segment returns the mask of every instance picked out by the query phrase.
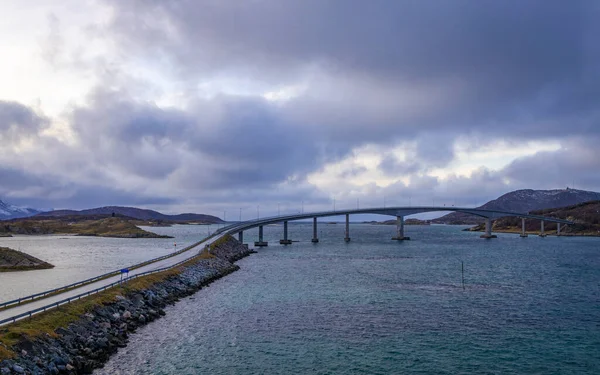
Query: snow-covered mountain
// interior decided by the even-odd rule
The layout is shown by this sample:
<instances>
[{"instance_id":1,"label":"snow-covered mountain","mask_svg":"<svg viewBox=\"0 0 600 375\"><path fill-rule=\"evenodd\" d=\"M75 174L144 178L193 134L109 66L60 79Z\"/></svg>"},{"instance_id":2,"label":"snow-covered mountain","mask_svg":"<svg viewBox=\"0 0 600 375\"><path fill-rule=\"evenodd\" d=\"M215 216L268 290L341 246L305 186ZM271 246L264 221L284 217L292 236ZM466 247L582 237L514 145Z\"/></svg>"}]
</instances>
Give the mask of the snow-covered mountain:
<instances>
[{"instance_id":1,"label":"snow-covered mountain","mask_svg":"<svg viewBox=\"0 0 600 375\"><path fill-rule=\"evenodd\" d=\"M2 220L32 216L41 212L31 208L20 207L8 204L0 200L0 220Z\"/></svg>"},{"instance_id":2,"label":"snow-covered mountain","mask_svg":"<svg viewBox=\"0 0 600 375\"><path fill-rule=\"evenodd\" d=\"M478 208L484 209L526 213L534 210L564 207L595 200L600 200L600 193L588 191L572 189L541 190L534 190L530 189L518 190L505 194L494 200L488 202ZM478 224L482 219L471 215L455 212L434 220L433 222L451 224Z\"/></svg>"}]
</instances>

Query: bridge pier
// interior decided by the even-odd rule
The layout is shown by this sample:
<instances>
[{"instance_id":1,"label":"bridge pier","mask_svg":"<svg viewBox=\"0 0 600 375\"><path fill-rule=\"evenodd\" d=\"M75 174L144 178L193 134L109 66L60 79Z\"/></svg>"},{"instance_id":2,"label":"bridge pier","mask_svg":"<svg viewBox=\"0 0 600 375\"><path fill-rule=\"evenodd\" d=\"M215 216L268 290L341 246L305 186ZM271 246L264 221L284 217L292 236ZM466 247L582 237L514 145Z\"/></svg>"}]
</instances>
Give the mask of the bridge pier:
<instances>
[{"instance_id":1,"label":"bridge pier","mask_svg":"<svg viewBox=\"0 0 600 375\"><path fill-rule=\"evenodd\" d=\"M313 220L313 237L311 241L313 243L318 243L319 241L317 234L317 217L314 217Z\"/></svg>"},{"instance_id":2,"label":"bridge pier","mask_svg":"<svg viewBox=\"0 0 600 375\"><path fill-rule=\"evenodd\" d=\"M284 245L288 245L292 244L292 241L288 239L288 221L284 221L284 239L280 240L280 244Z\"/></svg>"},{"instance_id":3,"label":"bridge pier","mask_svg":"<svg viewBox=\"0 0 600 375\"><path fill-rule=\"evenodd\" d=\"M522 224L522 230L520 236L520 237L524 238L528 237L528 234L526 232L525 227L526 229L525 222L525 218L521 218Z\"/></svg>"},{"instance_id":4,"label":"bridge pier","mask_svg":"<svg viewBox=\"0 0 600 375\"><path fill-rule=\"evenodd\" d=\"M545 237L547 236L545 232L544 226L545 224L544 220L541 220L541 230L539 236L541 237Z\"/></svg>"},{"instance_id":5,"label":"bridge pier","mask_svg":"<svg viewBox=\"0 0 600 375\"><path fill-rule=\"evenodd\" d=\"M345 236L344 240L345 242L349 242L351 240L349 234L349 214L346 214L345 227Z\"/></svg>"},{"instance_id":6,"label":"bridge pier","mask_svg":"<svg viewBox=\"0 0 600 375\"><path fill-rule=\"evenodd\" d=\"M263 241L263 225L259 226L259 240L254 243L254 246L259 247L264 247L268 246L268 242Z\"/></svg>"},{"instance_id":7,"label":"bridge pier","mask_svg":"<svg viewBox=\"0 0 600 375\"><path fill-rule=\"evenodd\" d=\"M238 232L238 241L243 244L243 231L239 231L241 232Z\"/></svg>"},{"instance_id":8,"label":"bridge pier","mask_svg":"<svg viewBox=\"0 0 600 375\"><path fill-rule=\"evenodd\" d=\"M405 237L404 232L404 217L402 216L397 216L397 220L396 225L397 229L397 233L396 237L392 237L392 240L402 241L405 240L410 240L410 237Z\"/></svg>"},{"instance_id":9,"label":"bridge pier","mask_svg":"<svg viewBox=\"0 0 600 375\"><path fill-rule=\"evenodd\" d=\"M488 239L497 238L497 236L492 234L492 225L491 218L486 218L485 225L485 234L481 235L480 238Z\"/></svg>"},{"instance_id":10,"label":"bridge pier","mask_svg":"<svg viewBox=\"0 0 600 375\"><path fill-rule=\"evenodd\" d=\"M557 236L560 236L561 234L561 224L559 223L557 223Z\"/></svg>"}]
</instances>

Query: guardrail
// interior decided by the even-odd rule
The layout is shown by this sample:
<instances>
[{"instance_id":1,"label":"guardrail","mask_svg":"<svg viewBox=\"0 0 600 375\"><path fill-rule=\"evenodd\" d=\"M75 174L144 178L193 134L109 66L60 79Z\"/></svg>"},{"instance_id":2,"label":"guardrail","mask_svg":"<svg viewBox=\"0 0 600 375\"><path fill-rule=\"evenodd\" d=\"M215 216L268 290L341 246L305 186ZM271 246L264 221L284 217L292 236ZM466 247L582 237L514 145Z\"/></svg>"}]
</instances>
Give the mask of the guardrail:
<instances>
[{"instance_id":1,"label":"guardrail","mask_svg":"<svg viewBox=\"0 0 600 375\"><path fill-rule=\"evenodd\" d=\"M120 274L120 271L113 271L88 279L42 292L23 297L9 301L0 303L0 309L15 305L19 305L24 302L29 302L58 292L65 291L72 288L89 284L110 277L115 276ZM200 244L221 233L226 227L217 230L207 237L183 249L155 258L128 267L130 270L139 268L180 254L200 245Z\"/></svg>"},{"instance_id":2,"label":"guardrail","mask_svg":"<svg viewBox=\"0 0 600 375\"><path fill-rule=\"evenodd\" d=\"M139 277L167 270L178 266L190 260L192 258L188 258L173 265L154 270L148 271L134 275L90 291L82 293L78 295L35 309L26 312L0 321L0 326L1 326L7 323L13 323L24 318L30 317L36 314L71 302L100 292ZM196 243L193 247L198 245Z\"/></svg>"}]
</instances>

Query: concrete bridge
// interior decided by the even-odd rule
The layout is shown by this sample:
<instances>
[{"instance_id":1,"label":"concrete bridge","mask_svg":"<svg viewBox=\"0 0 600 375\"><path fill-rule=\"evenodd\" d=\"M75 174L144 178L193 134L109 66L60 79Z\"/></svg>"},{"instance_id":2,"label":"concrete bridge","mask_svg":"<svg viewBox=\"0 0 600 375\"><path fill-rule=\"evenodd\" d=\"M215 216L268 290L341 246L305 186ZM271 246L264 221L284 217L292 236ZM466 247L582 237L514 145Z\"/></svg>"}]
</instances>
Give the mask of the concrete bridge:
<instances>
[{"instance_id":1,"label":"concrete bridge","mask_svg":"<svg viewBox=\"0 0 600 375\"><path fill-rule=\"evenodd\" d=\"M419 207L393 207L340 210L295 214L270 217L242 222L225 227L222 231L231 234L238 233L238 239L243 243L243 231L258 227L259 233L259 238L254 245L258 247L269 246L263 239L263 226L278 223L283 223L283 239L279 240L281 244L287 245L292 243L288 236L288 222L306 219L313 219L313 235L312 242L316 244L319 240L317 234L317 218L339 216L345 216L345 241L350 241L350 233L349 229L350 215L355 214L378 214L396 217L397 234L391 239L400 241L410 239L404 235L404 216L430 212L460 212L474 215L485 218L485 233L480 237L489 239L497 237L492 232L492 220L502 217L520 217L522 221L522 229L521 236L526 238L525 227L525 220L530 219L540 221L541 231L539 236L545 237L544 222L557 222L557 235L561 230L561 224L567 225L575 223L567 220L515 212L455 207L432 207L423 206Z\"/></svg>"}]
</instances>

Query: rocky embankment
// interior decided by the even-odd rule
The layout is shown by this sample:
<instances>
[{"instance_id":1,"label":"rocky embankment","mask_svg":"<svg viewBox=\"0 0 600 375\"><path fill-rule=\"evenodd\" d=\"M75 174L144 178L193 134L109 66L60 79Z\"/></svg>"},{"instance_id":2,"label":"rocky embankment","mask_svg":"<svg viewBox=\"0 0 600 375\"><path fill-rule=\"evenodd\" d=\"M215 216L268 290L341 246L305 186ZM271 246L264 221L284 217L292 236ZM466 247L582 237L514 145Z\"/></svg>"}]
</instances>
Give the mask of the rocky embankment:
<instances>
[{"instance_id":1,"label":"rocky embankment","mask_svg":"<svg viewBox=\"0 0 600 375\"><path fill-rule=\"evenodd\" d=\"M119 294L111 302L99 305L65 327L58 328L53 334L45 334L32 338L24 335L18 342L8 349L15 353L14 358L0 362L0 375L17 374L89 374L96 368L101 367L118 348L126 346L128 335L138 328L164 315L166 306L194 293L212 282L240 268L229 260L239 259L253 252L233 238L229 236L211 248L211 256L184 267L180 272L143 289Z\"/></svg>"},{"instance_id":2,"label":"rocky embankment","mask_svg":"<svg viewBox=\"0 0 600 375\"><path fill-rule=\"evenodd\" d=\"M49 269L55 266L30 255L19 251L4 247L0 247L0 272L22 271L44 269Z\"/></svg>"}]
</instances>

